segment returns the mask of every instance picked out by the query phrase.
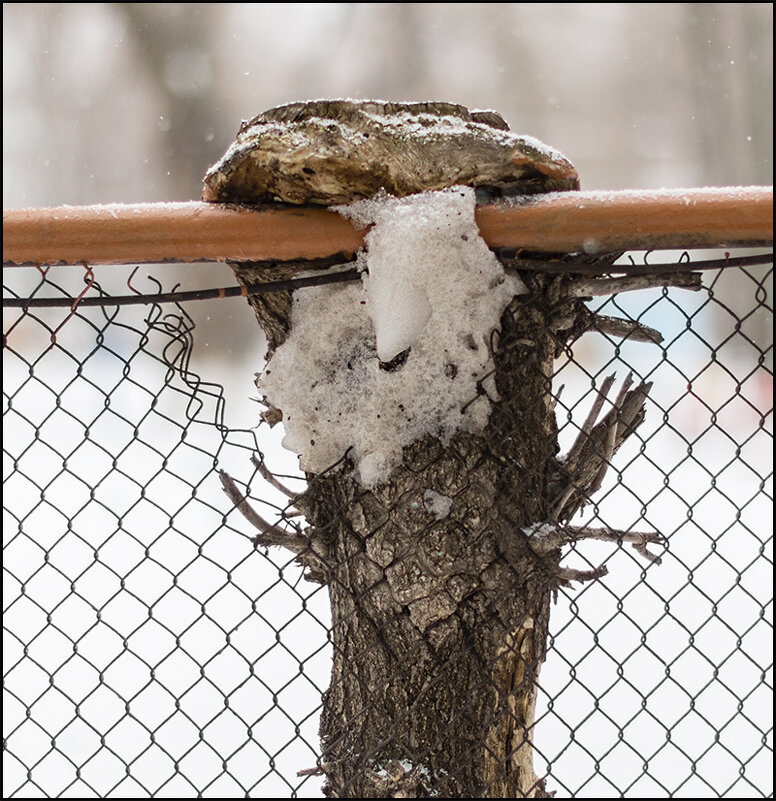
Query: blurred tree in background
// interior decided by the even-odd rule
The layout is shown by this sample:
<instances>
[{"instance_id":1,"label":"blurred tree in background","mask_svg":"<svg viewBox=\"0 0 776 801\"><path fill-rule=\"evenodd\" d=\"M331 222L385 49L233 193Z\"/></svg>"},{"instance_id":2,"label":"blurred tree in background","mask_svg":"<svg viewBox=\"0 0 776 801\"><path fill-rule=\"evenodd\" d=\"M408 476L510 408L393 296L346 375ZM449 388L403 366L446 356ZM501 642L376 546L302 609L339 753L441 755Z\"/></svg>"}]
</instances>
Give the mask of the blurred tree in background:
<instances>
[{"instance_id":1,"label":"blurred tree in background","mask_svg":"<svg viewBox=\"0 0 776 801\"><path fill-rule=\"evenodd\" d=\"M194 199L199 195L202 174L232 140L241 119L280 103L326 96L377 97L392 100L446 100L499 110L517 132L531 134L562 150L578 168L585 190L772 183L772 4L493 4L370 3L308 4L4 4L4 207ZM229 325L198 320L205 342L227 357L243 352L232 343L256 335L249 308L231 303ZM231 282L229 271L210 265L206 283Z\"/></svg>"}]
</instances>

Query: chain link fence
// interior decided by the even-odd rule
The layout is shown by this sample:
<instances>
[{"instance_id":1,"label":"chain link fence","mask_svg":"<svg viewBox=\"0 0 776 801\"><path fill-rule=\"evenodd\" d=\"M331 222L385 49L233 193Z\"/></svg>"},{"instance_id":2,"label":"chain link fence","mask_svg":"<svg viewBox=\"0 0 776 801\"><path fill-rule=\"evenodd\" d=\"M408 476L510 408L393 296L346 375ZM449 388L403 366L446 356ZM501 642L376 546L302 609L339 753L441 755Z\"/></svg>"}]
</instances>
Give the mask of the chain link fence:
<instances>
[{"instance_id":1,"label":"chain link fence","mask_svg":"<svg viewBox=\"0 0 776 801\"><path fill-rule=\"evenodd\" d=\"M11 310L4 311L4 796L110 796L319 797L322 793L320 719L331 678L333 628L327 587L307 580L290 552L253 544L257 532L222 491L219 470L228 473L261 517L297 537L305 531L282 487L300 494L306 483L256 407L254 429L232 428L222 386L200 374L192 320L183 305ZM532 733L535 771L559 797L769 797L772 792L772 268L753 267L704 272L702 291L652 289L593 300L588 307L662 332L661 345L588 333L562 352L551 377L561 452L571 448L607 374L651 382L643 425L623 446L580 521L624 532L647 529L662 534L659 566L640 557L627 543L573 542L563 563L581 574L605 563L609 572L579 585L557 587L549 624L549 648L541 673ZM78 268L5 270L5 297L78 297L83 286ZM103 294L100 267L87 271L89 297ZM216 300L212 315L237 300Z\"/></svg>"}]
</instances>

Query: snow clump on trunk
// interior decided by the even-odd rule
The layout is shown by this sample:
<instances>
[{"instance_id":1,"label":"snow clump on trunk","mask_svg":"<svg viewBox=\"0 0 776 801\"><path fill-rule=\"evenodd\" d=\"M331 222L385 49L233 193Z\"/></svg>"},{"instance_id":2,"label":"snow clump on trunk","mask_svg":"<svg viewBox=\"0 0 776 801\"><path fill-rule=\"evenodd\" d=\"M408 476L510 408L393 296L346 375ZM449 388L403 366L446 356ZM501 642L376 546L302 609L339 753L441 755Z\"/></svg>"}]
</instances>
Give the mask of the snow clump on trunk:
<instances>
[{"instance_id":1,"label":"snow clump on trunk","mask_svg":"<svg viewBox=\"0 0 776 801\"><path fill-rule=\"evenodd\" d=\"M398 198L382 195L335 209L361 227L372 226L365 238L366 246L358 258L362 282L298 289L294 294L289 337L274 353L257 384L268 403L282 411L285 430L284 446L299 454L301 469L319 474L348 454L361 484L368 489L388 479L393 468L402 461L402 449L429 434L446 444L457 431L481 432L487 422L495 389L492 380L491 336L512 297L526 291L519 278L508 275L481 237L474 218L475 196L473 188L460 186Z\"/></svg>"}]
</instances>

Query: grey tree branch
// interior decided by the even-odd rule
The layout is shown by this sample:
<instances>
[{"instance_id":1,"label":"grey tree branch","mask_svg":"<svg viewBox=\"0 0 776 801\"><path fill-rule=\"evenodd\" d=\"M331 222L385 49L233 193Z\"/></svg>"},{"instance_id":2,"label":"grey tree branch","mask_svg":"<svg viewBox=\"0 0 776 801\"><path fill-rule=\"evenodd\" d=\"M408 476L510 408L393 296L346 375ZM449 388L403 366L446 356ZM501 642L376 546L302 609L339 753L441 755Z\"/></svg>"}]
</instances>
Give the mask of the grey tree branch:
<instances>
[{"instance_id":1,"label":"grey tree branch","mask_svg":"<svg viewBox=\"0 0 776 801\"><path fill-rule=\"evenodd\" d=\"M628 436L634 432L645 416L645 400L652 385L645 382L630 390L632 379L630 374L624 382L613 407L600 422L591 427L613 382L612 376L605 379L589 414L567 456L558 460L558 471L562 486L553 505L552 520L570 520L578 510L583 507L593 493L600 487L613 456Z\"/></svg>"},{"instance_id":2,"label":"grey tree branch","mask_svg":"<svg viewBox=\"0 0 776 801\"><path fill-rule=\"evenodd\" d=\"M558 571L557 576L561 584L567 586L573 581L586 582L596 580L608 574L607 567L603 565L594 569L588 570L583 570L567 567L561 567Z\"/></svg>"},{"instance_id":3,"label":"grey tree branch","mask_svg":"<svg viewBox=\"0 0 776 801\"><path fill-rule=\"evenodd\" d=\"M587 491L590 496L599 490L602 485L605 476L611 464L615 449L618 430L620 422L619 415L615 415L607 431L604 443L604 450L602 454L601 463L595 478ZM613 411L619 410L622 406L629 390L633 383L632 372L629 372L622 385L615 401Z\"/></svg>"},{"instance_id":4,"label":"grey tree branch","mask_svg":"<svg viewBox=\"0 0 776 801\"><path fill-rule=\"evenodd\" d=\"M272 486L280 491L293 502L298 497L298 493L294 493L275 477L273 473L268 469L264 461L255 455L251 455L251 461L263 478Z\"/></svg>"},{"instance_id":5,"label":"grey tree branch","mask_svg":"<svg viewBox=\"0 0 776 801\"><path fill-rule=\"evenodd\" d=\"M608 393L615 381L616 374L614 373L606 377L597 391L596 397L590 410L572 446L565 457L564 461L568 469L572 472L576 467L577 461L584 445L589 441L591 432L597 420L604 402Z\"/></svg>"},{"instance_id":6,"label":"grey tree branch","mask_svg":"<svg viewBox=\"0 0 776 801\"><path fill-rule=\"evenodd\" d=\"M564 526L549 522L540 524L535 524L523 530L528 537L533 550L539 554L548 553L554 549L586 539L592 539L607 542L630 544L639 555L651 562L659 565L662 561L660 557L648 551L647 544L664 544L665 538L657 532L642 532L605 528L595 528L587 526Z\"/></svg>"},{"instance_id":7,"label":"grey tree branch","mask_svg":"<svg viewBox=\"0 0 776 801\"><path fill-rule=\"evenodd\" d=\"M660 344L663 340L662 334L656 330L639 322L590 312L588 331L609 335L618 338L641 342Z\"/></svg>"},{"instance_id":8,"label":"grey tree branch","mask_svg":"<svg viewBox=\"0 0 776 801\"><path fill-rule=\"evenodd\" d=\"M569 283L565 289L566 297L571 298L577 298L616 294L621 292L669 286L697 291L702 288L701 273L697 272L668 273L610 278L583 277L575 279Z\"/></svg>"},{"instance_id":9,"label":"grey tree branch","mask_svg":"<svg viewBox=\"0 0 776 801\"><path fill-rule=\"evenodd\" d=\"M281 546L298 555L310 549L310 543L308 539L302 536L289 534L280 528L269 523L261 517L242 494L229 474L220 470L219 475L225 493L233 503L235 507L259 533L253 538L256 544L264 546Z\"/></svg>"},{"instance_id":10,"label":"grey tree branch","mask_svg":"<svg viewBox=\"0 0 776 801\"><path fill-rule=\"evenodd\" d=\"M307 538L306 536L290 534L280 528L269 523L258 514L238 488L229 474L221 470L219 474L224 491L238 510L259 532L253 539L254 544L266 547L277 546L285 548L295 554L297 561L309 571L304 575L307 580L325 584L329 579L328 553L327 546L318 538Z\"/></svg>"}]
</instances>

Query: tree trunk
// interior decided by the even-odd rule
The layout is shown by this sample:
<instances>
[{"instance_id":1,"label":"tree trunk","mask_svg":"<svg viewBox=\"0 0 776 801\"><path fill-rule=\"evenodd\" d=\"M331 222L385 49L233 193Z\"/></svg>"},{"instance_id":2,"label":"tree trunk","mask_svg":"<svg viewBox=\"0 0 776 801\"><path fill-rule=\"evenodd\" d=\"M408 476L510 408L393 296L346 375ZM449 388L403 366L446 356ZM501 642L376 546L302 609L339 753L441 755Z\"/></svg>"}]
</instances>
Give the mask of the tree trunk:
<instances>
[{"instance_id":1,"label":"tree trunk","mask_svg":"<svg viewBox=\"0 0 776 801\"><path fill-rule=\"evenodd\" d=\"M344 798L397 797L517 798L549 796L533 765L532 739L539 670L545 656L551 595L563 583L600 577L606 570L576 571L560 567L561 545L585 537L632 543L643 556L656 535L571 528L564 525L598 488L615 450L643 419L647 384L631 390L628 378L611 411L596 425L606 392L602 392L569 454L560 460L551 383L554 361L564 346L588 329L655 342L660 334L635 322L601 317L584 308L583 297L643 286L646 277L613 283L596 277L609 273L616 254L568 257L569 271L585 262L586 277L521 269L520 257L501 253L502 263L520 272L529 293L512 298L490 340L496 390L483 434L458 433L446 445L429 435L404 449L403 460L384 483L366 491L348 462L309 478L308 491L292 500L312 526L293 535L258 518L227 475L221 477L236 506L261 530L256 543L289 547L314 578L329 584L332 609L333 672L321 720L322 760L327 796ZM511 133L500 115L443 103L397 104L374 101L314 101L271 109L243 125L234 144L206 176L204 198L217 201L336 204L371 196L379 187L396 197L464 183L494 193L528 194L579 188L576 171L561 154ZM250 297L271 352L282 344L290 330L291 293ZM239 281L246 285L294 274L302 265L232 264ZM278 419L283 411L270 407L266 419ZM659 275L648 285L661 285L672 280ZM477 390L487 395L483 378Z\"/></svg>"},{"instance_id":2,"label":"tree trunk","mask_svg":"<svg viewBox=\"0 0 776 801\"><path fill-rule=\"evenodd\" d=\"M551 379L559 350L588 329L659 342L660 333L639 324L597 316L579 301L581 294L610 291L611 280L586 276L523 271L521 276L530 292L512 299L490 341L496 389L488 425L481 435L459 433L446 445L429 436L404 449L403 461L385 482L364 490L346 456L345 463L320 475L308 475L308 489L292 501L312 525L295 536L259 518L227 475L221 474L225 489L241 512L260 530L256 544L289 547L309 571L308 578L328 583L332 608L333 671L321 719L322 759L326 795L343 798L436 797L475 798L549 798L543 778L534 770L532 741L539 672L545 656L551 598L559 586L604 576L606 568L582 571L560 566L562 545L586 538L630 544L646 559L660 562L645 546L662 540L658 534L571 527L566 524L599 487L614 454L643 420L649 383L634 387L628 377L609 411L596 423L615 376L606 378L570 452L559 458ZM284 311L277 304L257 312L259 319L280 321L275 332L281 341L287 328ZM242 282L255 282L257 265L233 265ZM672 277L656 276L655 284L673 282ZM644 279L638 275L632 287L641 287Z\"/></svg>"},{"instance_id":3,"label":"tree trunk","mask_svg":"<svg viewBox=\"0 0 776 801\"><path fill-rule=\"evenodd\" d=\"M327 546L333 622L334 667L322 717L323 766L329 797L547 797L543 782L533 770L531 744L539 669L545 654L551 593L558 585L560 548L539 556L521 529L550 516L556 470L557 436L550 388L557 342L550 325L548 291L561 280L532 276L532 294L513 299L492 344L499 400L494 401L489 425L482 435L459 434L445 447L430 436L406 449L404 461L387 483L365 492L348 470L314 478L300 506ZM432 501L439 495L452 501L441 513Z\"/></svg>"}]
</instances>

